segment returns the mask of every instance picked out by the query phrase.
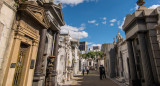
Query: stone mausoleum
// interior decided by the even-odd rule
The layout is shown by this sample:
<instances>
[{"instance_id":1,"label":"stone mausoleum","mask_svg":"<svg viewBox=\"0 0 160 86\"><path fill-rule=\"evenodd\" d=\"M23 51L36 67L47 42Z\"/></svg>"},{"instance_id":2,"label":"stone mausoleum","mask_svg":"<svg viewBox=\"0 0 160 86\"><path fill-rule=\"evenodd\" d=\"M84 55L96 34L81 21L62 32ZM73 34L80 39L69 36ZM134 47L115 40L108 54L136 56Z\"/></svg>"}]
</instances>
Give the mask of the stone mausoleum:
<instances>
[{"instance_id":1,"label":"stone mausoleum","mask_svg":"<svg viewBox=\"0 0 160 86\"><path fill-rule=\"evenodd\" d=\"M155 9L150 9L144 6L141 6L145 3L141 1L139 1L137 2L140 7L132 14L127 15L123 27L124 32L125 30L127 45L128 45L129 63L130 81L129 81L131 86L159 86L160 84L160 55L159 34L160 26L159 28L160 22L160 7L159 7Z\"/></svg>"},{"instance_id":2,"label":"stone mausoleum","mask_svg":"<svg viewBox=\"0 0 160 86\"><path fill-rule=\"evenodd\" d=\"M0 44L1 42L0 49L1 47L0 53L1 57L0 58L0 86L50 86L54 86L56 83L56 66L58 50L58 46L60 30L60 26L63 26L65 23L63 18L62 9L62 4L57 4L59 5L52 3L55 1L43 0L45 1L39 0L28 1L26 0L4 0L0 2Z\"/></svg>"}]
</instances>

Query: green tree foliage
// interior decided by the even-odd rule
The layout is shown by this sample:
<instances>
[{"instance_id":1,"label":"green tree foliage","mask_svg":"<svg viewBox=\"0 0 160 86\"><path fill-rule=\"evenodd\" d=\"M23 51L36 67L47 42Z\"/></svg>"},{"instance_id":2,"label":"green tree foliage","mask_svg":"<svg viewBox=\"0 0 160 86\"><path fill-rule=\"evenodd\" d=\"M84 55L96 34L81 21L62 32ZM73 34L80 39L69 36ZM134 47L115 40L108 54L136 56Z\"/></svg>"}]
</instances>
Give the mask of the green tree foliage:
<instances>
[{"instance_id":1,"label":"green tree foliage","mask_svg":"<svg viewBox=\"0 0 160 86\"><path fill-rule=\"evenodd\" d=\"M85 54L81 54L82 58L86 59L90 58L95 59L93 58L98 57L102 58L103 56L103 52L101 51L97 51L99 52L89 52Z\"/></svg>"}]
</instances>

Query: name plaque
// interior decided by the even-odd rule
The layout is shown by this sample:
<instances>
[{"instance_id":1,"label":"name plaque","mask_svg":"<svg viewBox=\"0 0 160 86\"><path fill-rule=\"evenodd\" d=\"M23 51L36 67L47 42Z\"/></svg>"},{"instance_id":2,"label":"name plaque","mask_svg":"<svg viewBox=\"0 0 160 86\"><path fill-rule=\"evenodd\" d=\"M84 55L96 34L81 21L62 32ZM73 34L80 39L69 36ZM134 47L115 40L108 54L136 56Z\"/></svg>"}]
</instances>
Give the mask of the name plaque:
<instances>
[{"instance_id":1,"label":"name plaque","mask_svg":"<svg viewBox=\"0 0 160 86\"><path fill-rule=\"evenodd\" d=\"M11 63L10 68L15 68L16 67L16 63Z\"/></svg>"},{"instance_id":2,"label":"name plaque","mask_svg":"<svg viewBox=\"0 0 160 86\"><path fill-rule=\"evenodd\" d=\"M35 60L31 60L31 62L30 69L34 69Z\"/></svg>"}]
</instances>

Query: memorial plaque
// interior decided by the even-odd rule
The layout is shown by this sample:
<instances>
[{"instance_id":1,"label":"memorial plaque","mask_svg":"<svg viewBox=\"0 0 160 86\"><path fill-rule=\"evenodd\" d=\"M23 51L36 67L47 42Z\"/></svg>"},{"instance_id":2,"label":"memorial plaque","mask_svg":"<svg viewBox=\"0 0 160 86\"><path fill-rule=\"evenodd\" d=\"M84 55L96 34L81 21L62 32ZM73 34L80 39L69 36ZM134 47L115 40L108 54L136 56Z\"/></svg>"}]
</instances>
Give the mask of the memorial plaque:
<instances>
[{"instance_id":1,"label":"memorial plaque","mask_svg":"<svg viewBox=\"0 0 160 86\"><path fill-rule=\"evenodd\" d=\"M30 69L34 69L35 60L31 60L31 62Z\"/></svg>"},{"instance_id":2,"label":"memorial plaque","mask_svg":"<svg viewBox=\"0 0 160 86\"><path fill-rule=\"evenodd\" d=\"M16 63L11 63L10 69L11 68L15 68L16 67Z\"/></svg>"}]
</instances>

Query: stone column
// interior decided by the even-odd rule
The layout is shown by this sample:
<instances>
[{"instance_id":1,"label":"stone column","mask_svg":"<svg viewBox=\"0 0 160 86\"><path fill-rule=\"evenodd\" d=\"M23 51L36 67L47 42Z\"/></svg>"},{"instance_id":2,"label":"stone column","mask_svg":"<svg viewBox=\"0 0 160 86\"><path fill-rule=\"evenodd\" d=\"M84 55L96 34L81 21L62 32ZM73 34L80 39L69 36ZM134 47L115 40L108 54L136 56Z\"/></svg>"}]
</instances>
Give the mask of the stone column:
<instances>
[{"instance_id":1,"label":"stone column","mask_svg":"<svg viewBox=\"0 0 160 86\"><path fill-rule=\"evenodd\" d=\"M58 51L58 47L59 39L60 32L58 32L60 31L56 32L56 36L55 40L54 51L53 55L57 58L55 58L54 66L54 70L56 70L57 62Z\"/></svg>"},{"instance_id":2,"label":"stone column","mask_svg":"<svg viewBox=\"0 0 160 86\"><path fill-rule=\"evenodd\" d=\"M28 79L27 84L26 86L32 86L34 76L32 75L34 75L34 71L35 61L37 56L38 46L38 41L33 41L32 48L31 62L29 63L31 64L30 67L28 75Z\"/></svg>"},{"instance_id":3,"label":"stone column","mask_svg":"<svg viewBox=\"0 0 160 86\"><path fill-rule=\"evenodd\" d=\"M35 69L34 76L37 78L34 78L34 82L38 82L40 79L38 77L42 76L42 70L41 72L42 62L42 58L44 53L45 47L45 43L46 37L47 29L42 29L40 33L40 39L38 51L37 56ZM38 84L34 84L34 86L38 86Z\"/></svg>"},{"instance_id":4,"label":"stone column","mask_svg":"<svg viewBox=\"0 0 160 86\"><path fill-rule=\"evenodd\" d=\"M145 38L145 34L143 33L138 33L139 42L140 48L140 50L141 56L140 56L142 61L143 71L145 81L145 85L148 86L152 86L153 84L153 76L151 66L149 55L148 52L149 54L147 47L147 43L146 45L147 42Z\"/></svg>"},{"instance_id":5,"label":"stone column","mask_svg":"<svg viewBox=\"0 0 160 86\"><path fill-rule=\"evenodd\" d=\"M132 41L131 40L127 40L128 49L129 59L129 65L130 75L131 79L130 77L130 82L131 86L140 86L136 84L138 83L136 82L137 80L136 68L134 56L132 44Z\"/></svg>"},{"instance_id":6,"label":"stone column","mask_svg":"<svg viewBox=\"0 0 160 86\"><path fill-rule=\"evenodd\" d=\"M53 51L53 56L48 58L48 65L47 78L47 82L46 86L55 86L57 84L56 81L56 70L57 62L57 58L58 54L57 56L58 52L58 48L59 38L59 33L60 35L59 31L54 33L55 35L56 36L54 41L52 42L55 42L53 48L54 46L54 51L53 49L54 53Z\"/></svg>"}]
</instances>

